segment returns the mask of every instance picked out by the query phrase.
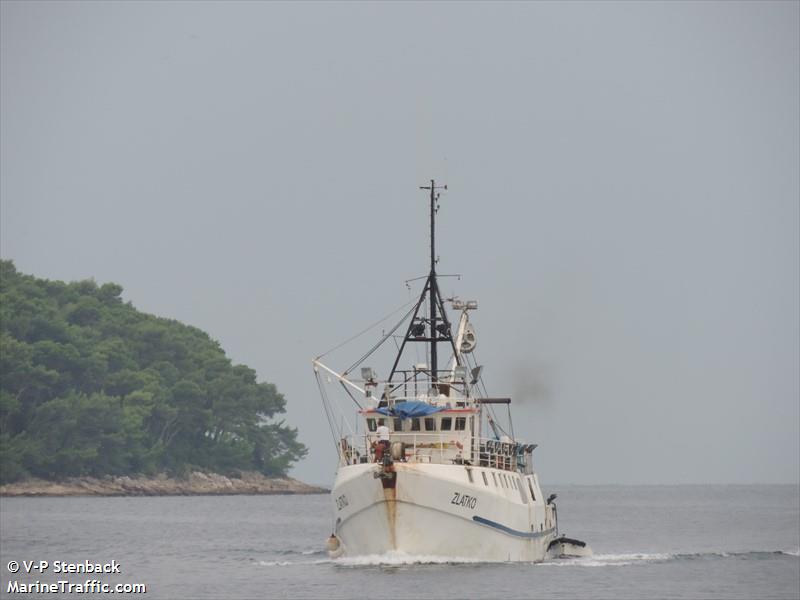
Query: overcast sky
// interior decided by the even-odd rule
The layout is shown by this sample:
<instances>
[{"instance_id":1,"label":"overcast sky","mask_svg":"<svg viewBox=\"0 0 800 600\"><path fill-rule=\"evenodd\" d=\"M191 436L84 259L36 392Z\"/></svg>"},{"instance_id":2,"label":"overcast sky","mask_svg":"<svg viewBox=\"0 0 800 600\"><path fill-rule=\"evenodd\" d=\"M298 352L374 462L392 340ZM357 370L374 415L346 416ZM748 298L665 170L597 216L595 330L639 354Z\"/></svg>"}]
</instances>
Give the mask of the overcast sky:
<instances>
[{"instance_id":1,"label":"overcast sky","mask_svg":"<svg viewBox=\"0 0 800 600\"><path fill-rule=\"evenodd\" d=\"M464 275L441 281L445 292L481 302L473 318L489 393L515 396L515 432L540 445L535 454L542 483L797 482L800 469L800 213L800 5L796 2L381 3L3 2L0 104L0 253L23 271L43 278L121 283L136 308L200 327L220 342L234 361L249 365L288 397L288 416L311 452L292 474L309 482L331 483L336 462L310 365L311 359L402 304L410 297L403 280L427 273L427 198L417 188L433 177L450 187L441 201L437 236L440 272ZM350 350L356 359L375 338L367 338ZM384 377L391 364L371 364Z\"/></svg>"}]
</instances>

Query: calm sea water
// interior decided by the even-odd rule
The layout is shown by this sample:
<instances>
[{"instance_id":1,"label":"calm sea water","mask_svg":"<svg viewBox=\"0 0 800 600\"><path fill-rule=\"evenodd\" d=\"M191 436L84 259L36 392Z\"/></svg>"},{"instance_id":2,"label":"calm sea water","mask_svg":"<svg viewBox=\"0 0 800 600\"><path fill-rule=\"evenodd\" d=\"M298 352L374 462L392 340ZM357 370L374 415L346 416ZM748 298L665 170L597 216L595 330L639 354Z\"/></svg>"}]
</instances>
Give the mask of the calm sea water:
<instances>
[{"instance_id":1,"label":"calm sea water","mask_svg":"<svg viewBox=\"0 0 800 600\"><path fill-rule=\"evenodd\" d=\"M146 583L146 598L723 598L800 598L800 494L797 486L553 486L558 498L561 532L587 541L595 550L595 557L536 564L469 564L402 556L365 557L331 562L322 549L332 527L328 496L258 496L123 498L0 498L0 576L2 597L20 597L8 591L9 580L54 582L60 579L82 584L88 576L54 574L53 562L120 562L122 575L89 576L108 583ZM43 573L24 574L23 560L47 560L51 566ZM12 559L21 563L21 573L11 575L7 565Z\"/></svg>"}]
</instances>

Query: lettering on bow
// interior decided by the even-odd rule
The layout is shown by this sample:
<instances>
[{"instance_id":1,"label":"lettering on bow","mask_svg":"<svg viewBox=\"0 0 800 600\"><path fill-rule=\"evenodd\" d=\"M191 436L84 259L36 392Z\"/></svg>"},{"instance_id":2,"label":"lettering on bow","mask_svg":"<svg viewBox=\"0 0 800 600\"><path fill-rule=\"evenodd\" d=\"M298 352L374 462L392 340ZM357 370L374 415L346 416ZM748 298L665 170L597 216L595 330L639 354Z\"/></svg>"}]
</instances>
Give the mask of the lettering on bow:
<instances>
[{"instance_id":1,"label":"lettering on bow","mask_svg":"<svg viewBox=\"0 0 800 600\"><path fill-rule=\"evenodd\" d=\"M477 498L466 494L462 494L458 492L454 492L453 498L451 500L451 504L471 509L475 509L477 502Z\"/></svg>"}]
</instances>

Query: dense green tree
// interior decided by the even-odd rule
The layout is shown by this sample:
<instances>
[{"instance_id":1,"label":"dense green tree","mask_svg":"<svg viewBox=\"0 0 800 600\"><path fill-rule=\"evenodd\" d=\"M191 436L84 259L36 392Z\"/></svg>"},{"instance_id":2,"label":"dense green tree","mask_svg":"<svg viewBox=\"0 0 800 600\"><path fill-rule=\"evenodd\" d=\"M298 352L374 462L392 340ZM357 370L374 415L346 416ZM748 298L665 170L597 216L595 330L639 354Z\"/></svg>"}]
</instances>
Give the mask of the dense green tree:
<instances>
[{"instance_id":1,"label":"dense green tree","mask_svg":"<svg viewBox=\"0 0 800 600\"><path fill-rule=\"evenodd\" d=\"M99 286L92 280L70 283L43 280L19 273L11 261L0 261L0 480L5 482L35 476L52 479L67 476L168 472L179 473L195 468L225 472L253 469L268 475L283 475L307 450L297 440L297 431L274 418L285 410L285 400L272 383L258 383L253 369L231 363L218 343L197 328L138 312L132 305L121 300L122 287L111 282Z\"/></svg>"}]
</instances>

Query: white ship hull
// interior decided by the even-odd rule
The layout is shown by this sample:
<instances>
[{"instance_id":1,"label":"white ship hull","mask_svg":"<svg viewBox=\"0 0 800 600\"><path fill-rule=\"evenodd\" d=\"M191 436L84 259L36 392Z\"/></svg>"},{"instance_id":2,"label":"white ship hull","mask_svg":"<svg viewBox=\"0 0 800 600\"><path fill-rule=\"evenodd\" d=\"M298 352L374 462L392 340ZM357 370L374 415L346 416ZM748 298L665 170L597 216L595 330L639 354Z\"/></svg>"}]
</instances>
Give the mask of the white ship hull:
<instances>
[{"instance_id":1,"label":"white ship hull","mask_svg":"<svg viewBox=\"0 0 800 600\"><path fill-rule=\"evenodd\" d=\"M543 501L535 475L526 476L490 468L453 465L410 463L394 463L396 477L393 488L390 482L374 476L379 470L378 464L368 464L340 466L332 493L336 523L336 534L341 544L339 555L349 556L381 554L394 551L416 556L429 556L487 561L542 561L546 556L548 545L556 537L555 518L551 507Z\"/></svg>"}]
</instances>

